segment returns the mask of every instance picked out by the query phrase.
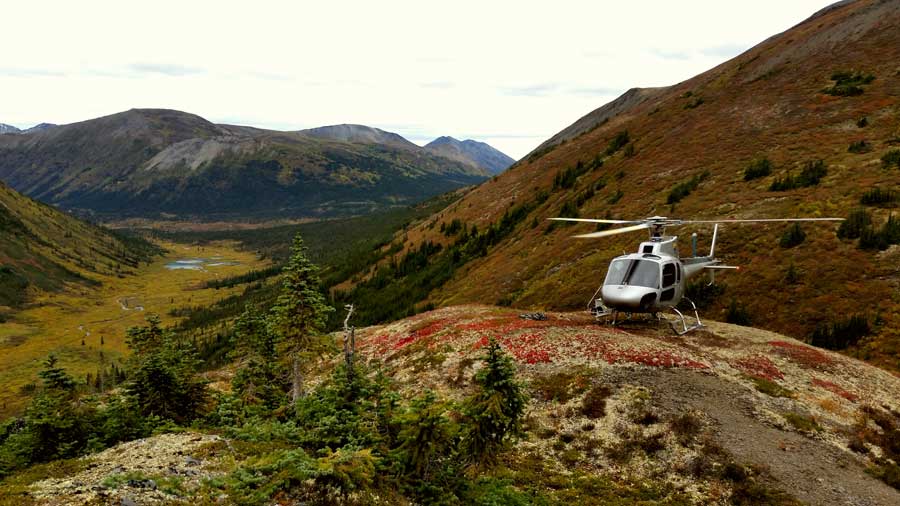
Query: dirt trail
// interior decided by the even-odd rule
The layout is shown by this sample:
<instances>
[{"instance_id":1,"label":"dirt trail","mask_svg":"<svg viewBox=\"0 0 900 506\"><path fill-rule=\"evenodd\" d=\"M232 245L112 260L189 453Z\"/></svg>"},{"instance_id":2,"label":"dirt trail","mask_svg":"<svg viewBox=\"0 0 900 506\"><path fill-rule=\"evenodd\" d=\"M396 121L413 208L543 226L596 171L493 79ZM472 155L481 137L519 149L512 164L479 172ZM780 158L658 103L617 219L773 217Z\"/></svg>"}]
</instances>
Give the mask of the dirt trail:
<instances>
[{"instance_id":1,"label":"dirt trail","mask_svg":"<svg viewBox=\"0 0 900 506\"><path fill-rule=\"evenodd\" d=\"M652 390L655 402L664 410L673 414L688 409L700 410L714 421L716 440L740 462L765 466L777 481L776 486L809 504L817 505L866 506L894 506L900 504L900 492L867 474L862 464L852 454L843 451L831 444L773 426L755 416L755 394L743 386L725 381L716 376L674 369L640 369L613 368L605 371L606 380L617 385L630 384L644 386Z\"/></svg>"}]
</instances>

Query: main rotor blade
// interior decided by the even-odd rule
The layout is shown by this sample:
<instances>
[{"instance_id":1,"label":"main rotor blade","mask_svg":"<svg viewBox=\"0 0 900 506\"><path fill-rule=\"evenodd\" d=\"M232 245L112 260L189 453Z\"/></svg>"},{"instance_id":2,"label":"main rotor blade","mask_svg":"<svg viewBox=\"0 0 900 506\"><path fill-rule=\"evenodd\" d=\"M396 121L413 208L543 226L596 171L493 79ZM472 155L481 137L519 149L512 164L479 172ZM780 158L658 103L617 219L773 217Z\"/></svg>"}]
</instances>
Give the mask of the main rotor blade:
<instances>
[{"instance_id":1,"label":"main rotor blade","mask_svg":"<svg viewBox=\"0 0 900 506\"><path fill-rule=\"evenodd\" d=\"M680 220L679 224L698 223L742 223L765 222L806 222L829 221L844 221L844 218L777 218L773 219L730 219L708 220Z\"/></svg>"},{"instance_id":2,"label":"main rotor blade","mask_svg":"<svg viewBox=\"0 0 900 506\"><path fill-rule=\"evenodd\" d=\"M558 221L577 222L595 223L616 224L622 224L641 223L641 221L630 220L630 221L623 220L601 219L594 219L572 218L548 218L548 220Z\"/></svg>"},{"instance_id":3,"label":"main rotor blade","mask_svg":"<svg viewBox=\"0 0 900 506\"><path fill-rule=\"evenodd\" d=\"M631 232L650 228L649 224L643 223L642 224L634 225L627 227L613 229L573 236L577 238L597 238Z\"/></svg>"}]
</instances>

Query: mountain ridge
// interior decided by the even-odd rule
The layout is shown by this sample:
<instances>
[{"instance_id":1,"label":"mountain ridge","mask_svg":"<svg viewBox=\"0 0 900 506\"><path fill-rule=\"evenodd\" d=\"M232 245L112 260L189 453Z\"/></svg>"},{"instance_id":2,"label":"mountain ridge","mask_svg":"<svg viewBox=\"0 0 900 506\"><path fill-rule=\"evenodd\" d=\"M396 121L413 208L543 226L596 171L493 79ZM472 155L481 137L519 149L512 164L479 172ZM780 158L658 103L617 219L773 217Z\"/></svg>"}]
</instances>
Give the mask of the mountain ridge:
<instances>
[{"instance_id":1,"label":"mountain ridge","mask_svg":"<svg viewBox=\"0 0 900 506\"><path fill-rule=\"evenodd\" d=\"M425 149L442 156L485 169L492 175L496 175L502 172L514 164L515 160L486 143L469 139L460 141L450 136L441 136L425 145Z\"/></svg>"},{"instance_id":2,"label":"mountain ridge","mask_svg":"<svg viewBox=\"0 0 900 506\"><path fill-rule=\"evenodd\" d=\"M197 115L165 109L134 109L103 117L0 138L0 177L18 190L48 202L102 219L134 216L251 217L279 216L322 217L358 214L422 200L431 196L480 182L488 176L485 170L432 154L396 135L381 131L391 143L348 142L301 132L286 132L231 125L217 125ZM351 141L360 129L343 132Z\"/></svg>"}]
</instances>

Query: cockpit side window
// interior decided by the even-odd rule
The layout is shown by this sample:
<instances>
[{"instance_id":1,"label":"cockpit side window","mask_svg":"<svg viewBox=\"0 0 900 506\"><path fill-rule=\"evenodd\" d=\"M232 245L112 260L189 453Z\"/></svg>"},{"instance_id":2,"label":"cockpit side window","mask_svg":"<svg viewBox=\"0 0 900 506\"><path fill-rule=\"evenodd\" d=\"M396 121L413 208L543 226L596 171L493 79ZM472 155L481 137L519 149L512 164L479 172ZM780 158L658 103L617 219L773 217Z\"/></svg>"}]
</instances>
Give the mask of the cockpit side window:
<instances>
[{"instance_id":1,"label":"cockpit side window","mask_svg":"<svg viewBox=\"0 0 900 506\"><path fill-rule=\"evenodd\" d=\"M667 287L673 285L676 281L676 268L674 263L668 263L663 266L662 277L662 286Z\"/></svg>"}]
</instances>

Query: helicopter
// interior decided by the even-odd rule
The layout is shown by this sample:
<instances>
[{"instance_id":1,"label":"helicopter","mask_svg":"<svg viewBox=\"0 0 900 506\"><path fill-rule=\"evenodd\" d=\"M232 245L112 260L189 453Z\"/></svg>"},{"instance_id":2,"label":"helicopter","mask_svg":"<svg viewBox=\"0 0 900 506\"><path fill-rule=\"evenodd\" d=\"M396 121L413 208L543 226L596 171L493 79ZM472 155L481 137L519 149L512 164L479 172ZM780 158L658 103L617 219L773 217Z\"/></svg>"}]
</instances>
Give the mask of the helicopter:
<instances>
[{"instance_id":1,"label":"helicopter","mask_svg":"<svg viewBox=\"0 0 900 506\"><path fill-rule=\"evenodd\" d=\"M725 265L714 254L719 225L727 223L818 222L843 221L843 218L783 218L749 219L686 220L657 216L639 220L592 219L586 218L551 218L549 220L616 225L621 227L573 236L577 238L598 238L649 229L649 240L640 243L637 252L615 257L610 263L605 279L588 303L588 309L599 320L612 317L612 323L616 325L619 312L630 318L634 313L649 313L662 320L662 312L672 310L677 316L677 321L668 321L676 334L681 335L703 327L695 304L685 294L688 280L708 271L711 285L715 282L715 271L720 270L739 270L738 266ZM692 233L692 257L680 257L677 246L677 236L665 236L665 229L690 224L714 224L710 252L706 255L697 255L697 233ZM689 325L685 316L676 306L683 301L690 303L694 317L694 323Z\"/></svg>"}]
</instances>

